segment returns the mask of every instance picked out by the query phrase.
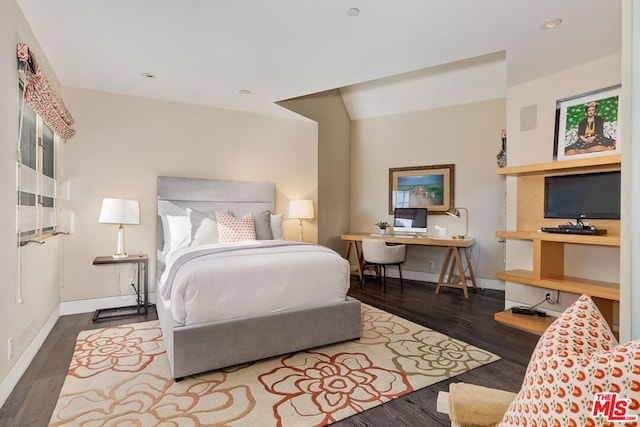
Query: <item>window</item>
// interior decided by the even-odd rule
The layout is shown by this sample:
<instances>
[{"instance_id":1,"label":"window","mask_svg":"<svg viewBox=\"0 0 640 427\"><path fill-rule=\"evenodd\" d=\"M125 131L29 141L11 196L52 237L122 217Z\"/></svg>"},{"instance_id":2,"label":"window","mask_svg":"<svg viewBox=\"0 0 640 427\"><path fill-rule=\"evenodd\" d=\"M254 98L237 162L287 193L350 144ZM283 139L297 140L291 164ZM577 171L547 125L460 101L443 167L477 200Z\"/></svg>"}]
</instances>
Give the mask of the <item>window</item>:
<instances>
[{"instance_id":1,"label":"window","mask_svg":"<svg viewBox=\"0 0 640 427\"><path fill-rule=\"evenodd\" d=\"M60 139L48 125L24 101L24 81L19 78L19 131L20 139L17 160L17 196L16 229L21 240L35 236L40 236L56 230L58 225L57 209L58 205L57 176L57 156Z\"/></svg>"}]
</instances>

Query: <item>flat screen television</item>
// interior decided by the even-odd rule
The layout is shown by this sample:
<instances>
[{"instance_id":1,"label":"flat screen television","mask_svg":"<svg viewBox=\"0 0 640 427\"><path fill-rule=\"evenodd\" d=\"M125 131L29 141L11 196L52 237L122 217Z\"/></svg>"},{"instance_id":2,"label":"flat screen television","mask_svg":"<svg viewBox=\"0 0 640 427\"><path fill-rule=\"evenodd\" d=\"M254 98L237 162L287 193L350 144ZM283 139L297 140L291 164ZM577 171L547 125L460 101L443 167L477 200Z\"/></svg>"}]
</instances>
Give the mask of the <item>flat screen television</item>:
<instances>
[{"instance_id":1,"label":"flat screen television","mask_svg":"<svg viewBox=\"0 0 640 427\"><path fill-rule=\"evenodd\" d=\"M584 219L620 219L621 179L620 170L611 172L605 172L545 177L544 184L544 218L562 218L579 220Z\"/></svg>"},{"instance_id":2,"label":"flat screen television","mask_svg":"<svg viewBox=\"0 0 640 427\"><path fill-rule=\"evenodd\" d=\"M427 233L427 214L428 216L427 208L395 208L394 213L394 224L393 222L394 233Z\"/></svg>"}]
</instances>

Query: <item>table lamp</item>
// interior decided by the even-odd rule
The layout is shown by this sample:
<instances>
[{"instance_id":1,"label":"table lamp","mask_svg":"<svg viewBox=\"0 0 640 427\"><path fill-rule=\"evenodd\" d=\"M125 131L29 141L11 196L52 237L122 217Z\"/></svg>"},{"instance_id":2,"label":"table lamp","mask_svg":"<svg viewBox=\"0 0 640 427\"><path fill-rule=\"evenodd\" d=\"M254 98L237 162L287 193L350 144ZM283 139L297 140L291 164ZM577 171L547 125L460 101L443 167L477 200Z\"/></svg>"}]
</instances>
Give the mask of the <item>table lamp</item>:
<instances>
[{"instance_id":1,"label":"table lamp","mask_svg":"<svg viewBox=\"0 0 640 427\"><path fill-rule=\"evenodd\" d=\"M99 219L99 223L114 224L119 224L117 239L117 250L111 257L115 259L127 258L128 256L124 249L124 231L123 224L140 224L139 202L136 200L105 198L103 200Z\"/></svg>"},{"instance_id":2,"label":"table lamp","mask_svg":"<svg viewBox=\"0 0 640 427\"><path fill-rule=\"evenodd\" d=\"M447 210L446 212L448 215L460 218L461 214L460 210L461 210L465 211L466 215L466 224L465 233L462 235L458 235L457 238L464 239L466 236L468 232L468 211L466 208L462 207L455 207ZM454 238L456 237L455 235Z\"/></svg>"},{"instance_id":3,"label":"table lamp","mask_svg":"<svg viewBox=\"0 0 640 427\"><path fill-rule=\"evenodd\" d=\"M314 212L313 201L311 200L290 200L289 207L288 218L294 218L299 220L299 241L303 241L303 230L302 219L311 219L315 218Z\"/></svg>"}]
</instances>

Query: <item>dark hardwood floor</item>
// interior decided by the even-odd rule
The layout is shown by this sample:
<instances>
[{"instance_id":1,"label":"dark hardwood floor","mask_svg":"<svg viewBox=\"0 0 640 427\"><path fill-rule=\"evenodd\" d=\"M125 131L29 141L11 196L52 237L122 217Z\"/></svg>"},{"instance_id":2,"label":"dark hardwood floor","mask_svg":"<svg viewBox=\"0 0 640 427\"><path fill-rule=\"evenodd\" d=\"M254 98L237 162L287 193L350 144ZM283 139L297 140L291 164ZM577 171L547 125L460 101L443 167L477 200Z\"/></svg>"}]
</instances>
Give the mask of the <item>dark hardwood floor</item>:
<instances>
[{"instance_id":1,"label":"dark hardwood floor","mask_svg":"<svg viewBox=\"0 0 640 427\"><path fill-rule=\"evenodd\" d=\"M352 281L350 295L366 303L499 355L501 360L412 393L334 424L339 427L358 426L450 426L448 416L436 412L436 399L439 391L447 391L450 382L465 382L512 391L519 389L531 353L537 341L538 336L496 323L493 319L493 313L503 310L504 292L485 290L472 291L468 299L464 298L460 290L445 288L436 296L434 284L422 282L406 281L402 293L397 280L387 279L387 292L383 294L378 283L369 280L361 290L357 281ZM74 348L76 337L80 331L108 326L156 319L156 314L92 323L92 313L60 317L44 344L0 411L0 426L46 426L54 407L65 377Z\"/></svg>"},{"instance_id":2,"label":"dark hardwood floor","mask_svg":"<svg viewBox=\"0 0 640 427\"><path fill-rule=\"evenodd\" d=\"M504 310L504 292L491 290L470 291L469 298L464 298L461 290L443 287L439 295L435 295L435 284L405 280L404 291L400 292L399 281L387 279L387 292L383 294L379 285L374 281L367 281L362 290L354 280L348 294L366 303L414 322L499 355L501 360L472 370L466 373L422 389L334 424L339 427L364 426L451 426L448 416L435 411L438 391L447 391L451 382L463 382L511 391L519 390L530 357L539 337L534 334L502 325L493 320L493 313Z\"/></svg>"}]
</instances>

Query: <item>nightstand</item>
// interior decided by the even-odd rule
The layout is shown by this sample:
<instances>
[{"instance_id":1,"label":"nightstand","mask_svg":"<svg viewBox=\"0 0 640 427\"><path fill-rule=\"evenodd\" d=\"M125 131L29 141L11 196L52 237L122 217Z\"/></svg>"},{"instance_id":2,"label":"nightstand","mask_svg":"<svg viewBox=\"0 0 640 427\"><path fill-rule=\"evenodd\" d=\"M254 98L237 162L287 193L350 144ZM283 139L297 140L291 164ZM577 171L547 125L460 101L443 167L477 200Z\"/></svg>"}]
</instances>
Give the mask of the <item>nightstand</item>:
<instances>
[{"instance_id":1,"label":"nightstand","mask_svg":"<svg viewBox=\"0 0 640 427\"><path fill-rule=\"evenodd\" d=\"M148 255L142 254L140 255L131 255L126 258L117 258L115 259L110 256L99 256L94 259L93 265L108 265L128 263L137 265L137 272L136 305L125 307L119 307L96 310L93 317L94 322L116 318L148 314L149 310L148 293ZM142 286L143 297L141 302L141 288Z\"/></svg>"}]
</instances>

